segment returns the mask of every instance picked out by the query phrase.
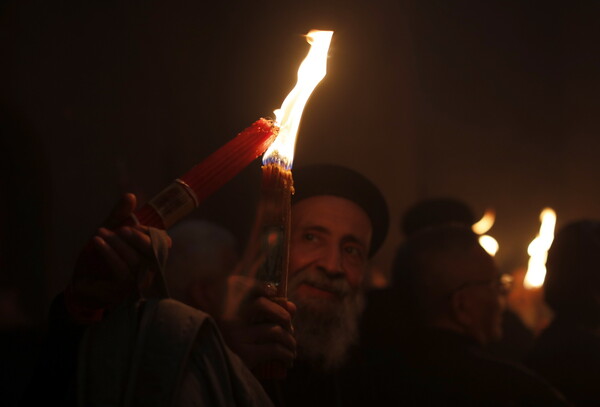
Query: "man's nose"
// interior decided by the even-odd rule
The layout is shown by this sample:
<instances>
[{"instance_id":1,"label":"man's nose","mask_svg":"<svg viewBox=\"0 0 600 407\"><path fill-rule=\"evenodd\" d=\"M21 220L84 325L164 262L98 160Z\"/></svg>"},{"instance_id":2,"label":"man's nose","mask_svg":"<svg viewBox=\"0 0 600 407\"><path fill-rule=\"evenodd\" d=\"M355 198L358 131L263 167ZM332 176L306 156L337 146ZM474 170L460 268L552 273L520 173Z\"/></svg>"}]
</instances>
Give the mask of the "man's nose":
<instances>
[{"instance_id":1,"label":"man's nose","mask_svg":"<svg viewBox=\"0 0 600 407\"><path fill-rule=\"evenodd\" d=\"M338 249L332 248L328 248L321 257L319 261L319 266L329 275L341 275L345 274L343 263L343 259L342 255Z\"/></svg>"}]
</instances>

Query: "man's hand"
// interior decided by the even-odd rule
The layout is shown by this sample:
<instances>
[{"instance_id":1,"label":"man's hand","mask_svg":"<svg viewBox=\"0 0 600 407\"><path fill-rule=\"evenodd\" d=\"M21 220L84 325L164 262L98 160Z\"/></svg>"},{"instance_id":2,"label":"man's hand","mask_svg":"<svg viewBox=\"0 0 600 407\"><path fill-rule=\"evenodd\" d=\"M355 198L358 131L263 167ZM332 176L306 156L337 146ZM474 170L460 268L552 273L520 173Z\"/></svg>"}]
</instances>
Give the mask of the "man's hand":
<instances>
[{"instance_id":1,"label":"man's hand","mask_svg":"<svg viewBox=\"0 0 600 407\"><path fill-rule=\"evenodd\" d=\"M136 197L132 194L125 194L113 209L110 215L80 254L72 280L67 290L67 305L72 314L77 314L84 310L101 310L116 306L135 293L141 277L140 272L146 268L148 263L153 257L152 245L148 232L148 227L141 225L135 225L132 221L132 213L136 206ZM85 319L84 315L72 315L79 319Z\"/></svg>"},{"instance_id":2,"label":"man's hand","mask_svg":"<svg viewBox=\"0 0 600 407\"><path fill-rule=\"evenodd\" d=\"M228 278L222 290L212 290L207 295L210 299L206 310L212 313L219 325L227 344L247 365L251 369L270 362L278 362L286 366L291 366L296 355L296 342L293 335L292 318L296 308L294 304L288 301L275 302L271 298L275 295L258 280L246 276L233 275Z\"/></svg>"}]
</instances>

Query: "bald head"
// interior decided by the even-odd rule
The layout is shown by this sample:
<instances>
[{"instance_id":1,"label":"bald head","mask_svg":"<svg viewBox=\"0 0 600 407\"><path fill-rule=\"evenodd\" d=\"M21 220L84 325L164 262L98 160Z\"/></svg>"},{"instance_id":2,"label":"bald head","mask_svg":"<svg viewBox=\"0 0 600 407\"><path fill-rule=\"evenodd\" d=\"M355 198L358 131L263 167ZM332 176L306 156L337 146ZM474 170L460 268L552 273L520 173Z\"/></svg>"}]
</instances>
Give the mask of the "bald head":
<instances>
[{"instance_id":1,"label":"bald head","mask_svg":"<svg viewBox=\"0 0 600 407\"><path fill-rule=\"evenodd\" d=\"M488 338L498 336L500 316L503 307L501 303L498 288L499 274L492 259L479 244L477 236L468 227L449 225L432 228L417 234L408 241L403 265L405 278L412 300L412 304L418 323L454 329L486 342Z\"/></svg>"}]
</instances>

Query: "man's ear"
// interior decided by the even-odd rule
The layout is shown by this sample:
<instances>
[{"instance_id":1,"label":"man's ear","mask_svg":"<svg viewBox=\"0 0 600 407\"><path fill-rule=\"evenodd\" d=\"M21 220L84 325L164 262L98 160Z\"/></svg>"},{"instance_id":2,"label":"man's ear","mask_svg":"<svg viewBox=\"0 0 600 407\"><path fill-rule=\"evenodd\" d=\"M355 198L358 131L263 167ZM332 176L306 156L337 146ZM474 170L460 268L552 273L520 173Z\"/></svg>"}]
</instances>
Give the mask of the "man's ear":
<instances>
[{"instance_id":1,"label":"man's ear","mask_svg":"<svg viewBox=\"0 0 600 407\"><path fill-rule=\"evenodd\" d=\"M453 293L451 297L451 307L452 315L455 320L460 326L465 327L469 327L472 323L472 319L471 315L469 311L469 301L467 293L463 289Z\"/></svg>"}]
</instances>

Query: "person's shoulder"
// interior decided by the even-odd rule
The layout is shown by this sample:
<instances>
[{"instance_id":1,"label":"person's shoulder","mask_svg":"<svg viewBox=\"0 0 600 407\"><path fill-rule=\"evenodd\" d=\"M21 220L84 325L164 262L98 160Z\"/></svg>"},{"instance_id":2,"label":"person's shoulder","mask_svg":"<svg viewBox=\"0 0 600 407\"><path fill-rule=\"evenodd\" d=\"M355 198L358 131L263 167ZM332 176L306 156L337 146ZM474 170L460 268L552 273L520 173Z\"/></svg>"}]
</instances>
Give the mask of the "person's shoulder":
<instances>
[{"instance_id":1,"label":"person's shoulder","mask_svg":"<svg viewBox=\"0 0 600 407\"><path fill-rule=\"evenodd\" d=\"M544 378L537 373L520 363L495 357L482 351L479 355L481 362L486 365L488 370L494 372L493 375L502 385L503 389L507 394L511 394L517 400L526 400L534 405L557 406L568 406L569 404L561 393L557 390Z\"/></svg>"}]
</instances>

